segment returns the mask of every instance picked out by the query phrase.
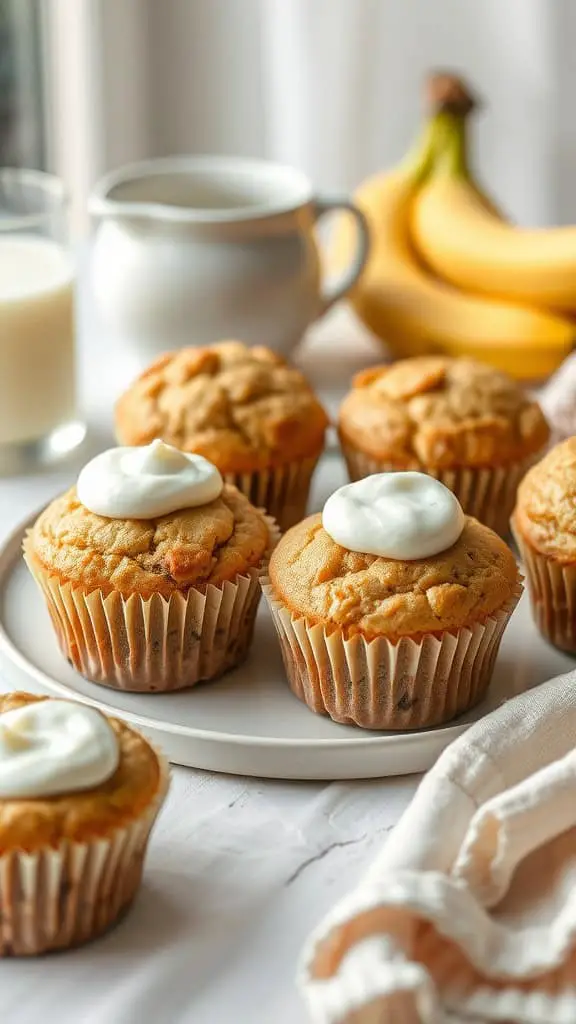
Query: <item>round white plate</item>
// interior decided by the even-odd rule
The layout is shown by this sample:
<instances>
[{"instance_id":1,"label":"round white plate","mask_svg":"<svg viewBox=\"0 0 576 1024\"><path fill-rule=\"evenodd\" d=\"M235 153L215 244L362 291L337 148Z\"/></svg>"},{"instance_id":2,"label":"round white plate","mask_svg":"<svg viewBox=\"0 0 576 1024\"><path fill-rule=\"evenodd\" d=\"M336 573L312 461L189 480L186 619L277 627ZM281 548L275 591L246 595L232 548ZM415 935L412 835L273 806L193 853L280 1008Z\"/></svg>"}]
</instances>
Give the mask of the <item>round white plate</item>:
<instances>
[{"instance_id":1,"label":"round white plate","mask_svg":"<svg viewBox=\"0 0 576 1024\"><path fill-rule=\"evenodd\" d=\"M126 694L90 683L77 674L60 653L44 602L21 557L22 536L33 518L15 531L0 549L0 673L11 687L84 700L139 727L177 764L230 773L288 779L336 779L365 778L424 771L432 765L442 750L471 724L506 699L573 667L572 660L544 643L532 622L526 595L522 599L505 634L489 695L481 705L449 726L413 733L374 733L336 724L307 710L288 690L272 623L263 604L260 608L251 655L244 665L217 682L199 686L189 691L165 695Z\"/></svg>"}]
</instances>

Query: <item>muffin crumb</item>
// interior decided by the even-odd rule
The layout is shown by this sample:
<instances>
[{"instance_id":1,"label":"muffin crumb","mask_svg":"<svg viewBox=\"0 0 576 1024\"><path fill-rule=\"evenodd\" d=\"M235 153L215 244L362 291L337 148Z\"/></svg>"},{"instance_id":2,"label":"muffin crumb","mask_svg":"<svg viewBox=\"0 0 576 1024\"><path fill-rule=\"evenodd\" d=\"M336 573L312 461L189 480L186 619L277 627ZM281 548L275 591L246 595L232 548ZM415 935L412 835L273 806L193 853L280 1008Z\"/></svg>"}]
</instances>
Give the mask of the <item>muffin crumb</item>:
<instances>
[{"instance_id":1,"label":"muffin crumb","mask_svg":"<svg viewBox=\"0 0 576 1024\"><path fill-rule=\"evenodd\" d=\"M0 855L4 850L17 848L22 851L30 851L47 846L56 846L65 839L80 842L106 835L110 828L121 827L139 816L156 796L160 785L160 765L158 757L145 738L118 719L105 717L115 734L120 748L120 761L115 773L103 783L83 791L42 798L12 799L0 799ZM0 695L0 714L40 701L55 699L19 692Z\"/></svg>"},{"instance_id":2,"label":"muffin crumb","mask_svg":"<svg viewBox=\"0 0 576 1024\"><path fill-rule=\"evenodd\" d=\"M402 561L349 551L334 542L324 529L318 513L289 530L272 555L269 572L273 593L294 613L304 617L310 622L343 629L345 635L384 636L390 640L470 626L473 622L482 621L501 608L518 591L519 577L513 553L495 533L468 516L459 540L448 550L430 558L413 561Z\"/></svg>"},{"instance_id":3,"label":"muffin crumb","mask_svg":"<svg viewBox=\"0 0 576 1024\"><path fill-rule=\"evenodd\" d=\"M265 517L233 486L225 485L220 497L206 505L182 510L151 520L115 520L96 515L81 505L74 487L50 503L34 524L26 545L28 556L53 575L81 586L87 590L117 591L126 596L136 592L143 598L155 593L168 597L175 590L221 583L259 565L270 543L269 529Z\"/></svg>"},{"instance_id":4,"label":"muffin crumb","mask_svg":"<svg viewBox=\"0 0 576 1024\"><path fill-rule=\"evenodd\" d=\"M543 459L530 469L519 487L516 506L513 516L514 527L538 552L565 564L576 564L576 437L571 437L552 448Z\"/></svg>"},{"instance_id":5,"label":"muffin crumb","mask_svg":"<svg viewBox=\"0 0 576 1024\"><path fill-rule=\"evenodd\" d=\"M507 375L473 360L431 356L402 360L389 366L376 367L357 375L340 411L339 428L343 442L351 444L373 458L389 461L401 468L420 468L494 467L514 463L540 451L549 439L549 428L540 407Z\"/></svg>"},{"instance_id":6,"label":"muffin crumb","mask_svg":"<svg viewBox=\"0 0 576 1024\"><path fill-rule=\"evenodd\" d=\"M140 445L149 443L157 437L183 450L200 454L216 464L222 473L246 473L281 465L319 454L323 447L327 416L302 373L262 345L251 348L237 341L229 341L202 348L189 348L163 355L144 372L119 399L115 413L117 438L121 444Z\"/></svg>"}]
</instances>

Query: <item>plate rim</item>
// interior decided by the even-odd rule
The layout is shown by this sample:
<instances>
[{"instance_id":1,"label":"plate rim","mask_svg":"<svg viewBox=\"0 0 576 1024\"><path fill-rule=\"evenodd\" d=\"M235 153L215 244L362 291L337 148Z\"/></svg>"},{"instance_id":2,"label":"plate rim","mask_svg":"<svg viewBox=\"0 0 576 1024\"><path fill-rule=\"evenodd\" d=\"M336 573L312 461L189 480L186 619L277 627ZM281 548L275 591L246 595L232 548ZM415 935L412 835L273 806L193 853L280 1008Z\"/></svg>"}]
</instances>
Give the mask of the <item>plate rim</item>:
<instances>
[{"instance_id":1,"label":"plate rim","mask_svg":"<svg viewBox=\"0 0 576 1024\"><path fill-rule=\"evenodd\" d=\"M393 747L422 746L422 740L442 742L442 749L476 723L479 719L465 722L453 723L421 730L372 733L368 730L360 730L360 734L344 738L308 738L257 736L246 733L231 734L209 729L203 729L152 718L138 712L121 710L108 703L105 698L97 700L76 691L31 663L10 638L0 616L0 654L12 663L18 670L28 676L40 687L70 700L72 692L77 700L99 708L111 716L123 718L144 730L158 730L191 740L254 749L264 749L272 747L277 749L314 751L358 748ZM8 533L0 544L0 584L10 575L18 558L22 556L22 539L49 502L43 502L39 509L25 517ZM107 687L102 687L103 693L116 691Z\"/></svg>"}]
</instances>

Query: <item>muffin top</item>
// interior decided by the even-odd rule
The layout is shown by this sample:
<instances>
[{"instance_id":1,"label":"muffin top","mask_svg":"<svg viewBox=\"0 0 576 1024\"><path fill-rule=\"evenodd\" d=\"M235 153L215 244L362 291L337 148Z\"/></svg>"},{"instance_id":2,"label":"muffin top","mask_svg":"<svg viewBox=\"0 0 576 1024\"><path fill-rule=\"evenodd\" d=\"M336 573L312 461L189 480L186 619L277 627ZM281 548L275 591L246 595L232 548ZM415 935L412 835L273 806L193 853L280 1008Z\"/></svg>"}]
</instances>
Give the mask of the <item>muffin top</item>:
<instances>
[{"instance_id":1,"label":"muffin top","mask_svg":"<svg viewBox=\"0 0 576 1024\"><path fill-rule=\"evenodd\" d=\"M272 556L269 572L274 594L294 613L303 616L311 623L341 628L348 637L360 633L369 639L381 635L393 641L401 637L470 626L500 609L518 590L519 580L515 559L507 545L491 530L468 516L459 539L448 550L422 560L404 561L350 551L336 543L323 527L321 515L316 513L285 533Z\"/></svg>"},{"instance_id":2,"label":"muffin top","mask_svg":"<svg viewBox=\"0 0 576 1024\"><path fill-rule=\"evenodd\" d=\"M270 544L269 528L262 512L258 510L232 485L224 485L221 496L208 503L194 508L187 508L151 519L111 519L91 512L79 501L75 487L55 499L39 516L25 542L26 556L63 581L70 581L88 590L116 591L125 596L136 593L145 598L155 593L168 597L175 591L221 583L258 566Z\"/></svg>"},{"instance_id":3,"label":"muffin top","mask_svg":"<svg viewBox=\"0 0 576 1024\"><path fill-rule=\"evenodd\" d=\"M190 348L160 356L119 399L115 411L116 433L121 444L138 445L149 443L157 436L183 450L199 453L214 463L224 473L250 472L317 455L323 447L327 416L303 375L270 350L263 347L249 347L235 340L200 348Z\"/></svg>"},{"instance_id":4,"label":"muffin top","mask_svg":"<svg viewBox=\"0 0 576 1024\"><path fill-rule=\"evenodd\" d=\"M576 437L571 437L556 446L528 472L522 481L518 490L516 507L513 516L514 526L529 542L534 548L543 554L564 563L576 563Z\"/></svg>"},{"instance_id":5,"label":"muffin top","mask_svg":"<svg viewBox=\"0 0 576 1024\"><path fill-rule=\"evenodd\" d=\"M372 368L357 375L353 381L353 390L347 395L340 409L339 427L342 438L369 455L403 468L489 467L513 463L539 451L547 442L549 429L541 410L507 375L473 360L430 356L402 360L392 365Z\"/></svg>"},{"instance_id":6,"label":"muffin top","mask_svg":"<svg viewBox=\"0 0 576 1024\"><path fill-rule=\"evenodd\" d=\"M16 849L30 851L47 846L57 846L63 839L86 841L109 833L112 828L125 826L142 814L165 786L164 770L157 755L147 741L127 725L115 719L106 718L114 732L119 746L119 762L115 772L104 782L92 788L72 793L41 798L0 799L0 852ZM30 704L52 699L17 692L0 696L0 721L4 713Z\"/></svg>"}]
</instances>

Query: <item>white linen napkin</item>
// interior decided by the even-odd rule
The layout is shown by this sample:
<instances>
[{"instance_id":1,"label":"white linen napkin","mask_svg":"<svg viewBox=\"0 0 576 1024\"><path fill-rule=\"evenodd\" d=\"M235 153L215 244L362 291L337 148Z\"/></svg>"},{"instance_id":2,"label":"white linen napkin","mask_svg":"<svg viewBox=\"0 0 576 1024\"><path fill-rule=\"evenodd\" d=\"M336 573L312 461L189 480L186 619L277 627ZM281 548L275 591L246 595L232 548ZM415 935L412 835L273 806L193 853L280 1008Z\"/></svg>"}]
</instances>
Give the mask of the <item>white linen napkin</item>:
<instances>
[{"instance_id":1,"label":"white linen napkin","mask_svg":"<svg viewBox=\"0 0 576 1024\"><path fill-rule=\"evenodd\" d=\"M421 783L411 803L362 883L332 911L306 944L299 981L313 1021L328 1024L441 1024L456 1022L517 1022L521 1024L575 1024L576 1016L576 676L573 671L513 699L469 729L447 749Z\"/></svg>"}]
</instances>

